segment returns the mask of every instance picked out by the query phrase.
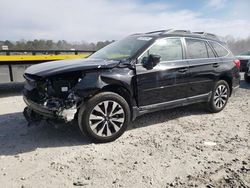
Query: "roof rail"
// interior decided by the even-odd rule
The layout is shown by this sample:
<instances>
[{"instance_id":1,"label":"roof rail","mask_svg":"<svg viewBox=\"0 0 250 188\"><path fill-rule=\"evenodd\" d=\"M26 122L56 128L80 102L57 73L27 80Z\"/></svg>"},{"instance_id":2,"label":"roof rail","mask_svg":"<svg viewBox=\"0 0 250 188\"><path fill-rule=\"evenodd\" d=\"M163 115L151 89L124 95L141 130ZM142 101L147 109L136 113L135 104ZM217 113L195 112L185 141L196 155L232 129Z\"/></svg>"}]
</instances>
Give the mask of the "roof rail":
<instances>
[{"instance_id":1,"label":"roof rail","mask_svg":"<svg viewBox=\"0 0 250 188\"><path fill-rule=\"evenodd\" d=\"M160 34L158 35L167 34L177 33L180 34L191 34L191 31L187 30L183 30L171 29L167 29L165 30L161 30L153 31L145 33L146 34Z\"/></svg>"},{"instance_id":2,"label":"roof rail","mask_svg":"<svg viewBox=\"0 0 250 188\"><path fill-rule=\"evenodd\" d=\"M195 34L203 35L204 36L212 38L218 39L220 38L216 35L211 33L201 32L192 32Z\"/></svg>"},{"instance_id":3,"label":"roof rail","mask_svg":"<svg viewBox=\"0 0 250 188\"><path fill-rule=\"evenodd\" d=\"M160 34L158 35L167 34L177 33L180 34L191 34L191 31L189 30L185 30L171 29L168 29L164 30L158 30L145 33L146 34Z\"/></svg>"},{"instance_id":4,"label":"roof rail","mask_svg":"<svg viewBox=\"0 0 250 188\"><path fill-rule=\"evenodd\" d=\"M153 34L157 33L161 34L169 31L170 29L166 30L161 30L153 31L145 33L146 34Z\"/></svg>"},{"instance_id":5,"label":"roof rail","mask_svg":"<svg viewBox=\"0 0 250 188\"><path fill-rule=\"evenodd\" d=\"M191 34L191 31L189 30L179 30L175 29L171 29L167 31L164 33L168 33L168 34L172 33L185 34Z\"/></svg>"},{"instance_id":6,"label":"roof rail","mask_svg":"<svg viewBox=\"0 0 250 188\"><path fill-rule=\"evenodd\" d=\"M197 32L192 32L189 30L173 29L168 29L164 30L158 30L145 33L144 34L154 34L158 35L169 34L195 34L199 35L213 39L221 40L220 37L214 34L201 31ZM137 33L135 34L132 35L137 35L142 34L144 33Z\"/></svg>"}]
</instances>

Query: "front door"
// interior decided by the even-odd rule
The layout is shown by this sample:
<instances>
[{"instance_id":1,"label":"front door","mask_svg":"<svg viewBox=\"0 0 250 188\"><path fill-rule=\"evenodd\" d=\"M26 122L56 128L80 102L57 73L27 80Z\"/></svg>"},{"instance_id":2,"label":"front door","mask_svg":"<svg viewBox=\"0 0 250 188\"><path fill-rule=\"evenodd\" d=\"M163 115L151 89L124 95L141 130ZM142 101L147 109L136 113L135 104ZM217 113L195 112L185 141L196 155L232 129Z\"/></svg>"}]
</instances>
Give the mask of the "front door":
<instances>
[{"instance_id":1,"label":"front door","mask_svg":"<svg viewBox=\"0 0 250 188\"><path fill-rule=\"evenodd\" d=\"M172 38L167 38L158 40L144 53L138 58L138 62L136 66L136 71L138 94L138 103L139 107L156 104L165 103L182 99L186 99L186 92L188 89L188 81L187 77L189 70L188 64L183 58L183 51L182 42L181 38L174 38L170 37ZM143 67L142 62L143 57L150 56L148 55L153 54L161 56L161 59L159 63L151 69L147 70L147 69Z\"/></svg>"}]
</instances>

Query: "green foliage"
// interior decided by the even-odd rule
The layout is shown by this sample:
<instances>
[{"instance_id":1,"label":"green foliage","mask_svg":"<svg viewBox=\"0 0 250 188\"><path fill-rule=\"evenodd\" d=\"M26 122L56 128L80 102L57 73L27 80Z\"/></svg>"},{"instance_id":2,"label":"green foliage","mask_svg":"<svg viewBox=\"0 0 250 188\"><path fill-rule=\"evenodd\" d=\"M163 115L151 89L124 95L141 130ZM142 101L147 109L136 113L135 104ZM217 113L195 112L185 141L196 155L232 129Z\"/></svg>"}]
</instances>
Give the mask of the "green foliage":
<instances>
[{"instance_id":1,"label":"green foliage","mask_svg":"<svg viewBox=\"0 0 250 188\"><path fill-rule=\"evenodd\" d=\"M105 42L100 41L96 43L88 43L83 41L78 43L70 43L64 40L55 41L51 40L40 40L34 39L36 40L30 41L22 40L14 42L8 41L9 40L4 41L0 41L0 48L4 45L8 46L9 50L68 50L72 49L79 50L91 50L95 51L100 49L105 46L115 41L103 41Z\"/></svg>"}]
</instances>

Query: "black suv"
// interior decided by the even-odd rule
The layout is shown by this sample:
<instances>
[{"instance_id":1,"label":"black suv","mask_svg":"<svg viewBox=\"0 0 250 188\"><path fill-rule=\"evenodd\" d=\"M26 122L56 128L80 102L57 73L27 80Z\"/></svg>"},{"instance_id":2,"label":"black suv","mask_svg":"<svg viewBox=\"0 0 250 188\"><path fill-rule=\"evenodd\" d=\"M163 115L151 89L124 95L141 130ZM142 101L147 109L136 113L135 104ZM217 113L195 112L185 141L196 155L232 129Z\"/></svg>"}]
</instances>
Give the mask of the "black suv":
<instances>
[{"instance_id":1,"label":"black suv","mask_svg":"<svg viewBox=\"0 0 250 188\"><path fill-rule=\"evenodd\" d=\"M80 130L95 142L106 142L114 140L123 134L127 128L130 121L143 114L159 110L201 102L206 103L208 108L212 112L219 112L225 107L230 96L235 88L239 87L240 78L239 71L240 63L234 57L223 42L218 39L215 35L201 32L194 33L186 30L164 30L145 33L135 34L113 43L96 52L86 59L56 61L35 65L28 68L24 75L26 82L23 94L27 106L24 111L24 115L29 122L45 119L55 119L68 122L77 120Z\"/></svg>"}]
</instances>

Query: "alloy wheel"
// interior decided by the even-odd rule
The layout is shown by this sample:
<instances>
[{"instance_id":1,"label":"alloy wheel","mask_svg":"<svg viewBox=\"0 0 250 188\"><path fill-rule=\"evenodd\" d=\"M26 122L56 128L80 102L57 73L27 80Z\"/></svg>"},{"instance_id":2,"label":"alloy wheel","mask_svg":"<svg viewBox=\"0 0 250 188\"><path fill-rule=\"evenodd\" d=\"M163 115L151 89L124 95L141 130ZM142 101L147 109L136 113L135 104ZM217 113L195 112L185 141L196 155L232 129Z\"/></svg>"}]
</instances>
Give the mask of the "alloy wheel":
<instances>
[{"instance_id":1,"label":"alloy wheel","mask_svg":"<svg viewBox=\"0 0 250 188\"><path fill-rule=\"evenodd\" d=\"M106 100L108 101L103 101L97 104L93 109L90 114L89 118L89 122L91 130L97 135L101 137L108 137L113 135L117 133L122 127L124 123L125 119L125 115L124 110L120 104L115 101L111 100Z\"/></svg>"},{"instance_id":2,"label":"alloy wheel","mask_svg":"<svg viewBox=\"0 0 250 188\"><path fill-rule=\"evenodd\" d=\"M217 106L215 107L219 109L224 107L227 102L228 98L228 88L224 85L219 85L216 90L214 96L214 105Z\"/></svg>"}]
</instances>

